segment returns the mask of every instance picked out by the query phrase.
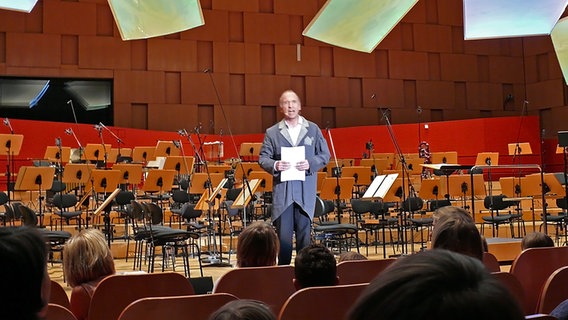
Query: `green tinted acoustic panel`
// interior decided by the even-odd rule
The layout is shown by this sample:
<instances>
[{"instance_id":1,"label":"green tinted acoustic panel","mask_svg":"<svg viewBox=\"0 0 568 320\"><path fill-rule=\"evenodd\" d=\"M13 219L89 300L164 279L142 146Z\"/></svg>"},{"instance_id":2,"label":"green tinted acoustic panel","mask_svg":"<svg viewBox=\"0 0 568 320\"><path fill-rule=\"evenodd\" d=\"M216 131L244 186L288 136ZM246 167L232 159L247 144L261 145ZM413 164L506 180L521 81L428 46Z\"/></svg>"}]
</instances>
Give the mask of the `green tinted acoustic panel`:
<instances>
[{"instance_id":1,"label":"green tinted acoustic panel","mask_svg":"<svg viewBox=\"0 0 568 320\"><path fill-rule=\"evenodd\" d=\"M204 21L202 11L198 0L108 0L111 9L123 40L127 40L144 39L179 32L203 25Z\"/></svg>"},{"instance_id":2,"label":"green tinted acoustic panel","mask_svg":"<svg viewBox=\"0 0 568 320\"><path fill-rule=\"evenodd\" d=\"M395 26L419 0L360 0L356 1L340 0L328 0L303 32L303 35L326 43L345 48L369 53L373 51Z\"/></svg>"},{"instance_id":3,"label":"green tinted acoustic panel","mask_svg":"<svg viewBox=\"0 0 568 320\"><path fill-rule=\"evenodd\" d=\"M554 28L551 33L551 37L556 54L562 71L565 82L568 84L568 18L560 19Z\"/></svg>"},{"instance_id":4,"label":"green tinted acoustic panel","mask_svg":"<svg viewBox=\"0 0 568 320\"><path fill-rule=\"evenodd\" d=\"M568 2L568 0L464 0L464 39L468 40L513 37L541 35L548 35L564 11Z\"/></svg>"}]
</instances>

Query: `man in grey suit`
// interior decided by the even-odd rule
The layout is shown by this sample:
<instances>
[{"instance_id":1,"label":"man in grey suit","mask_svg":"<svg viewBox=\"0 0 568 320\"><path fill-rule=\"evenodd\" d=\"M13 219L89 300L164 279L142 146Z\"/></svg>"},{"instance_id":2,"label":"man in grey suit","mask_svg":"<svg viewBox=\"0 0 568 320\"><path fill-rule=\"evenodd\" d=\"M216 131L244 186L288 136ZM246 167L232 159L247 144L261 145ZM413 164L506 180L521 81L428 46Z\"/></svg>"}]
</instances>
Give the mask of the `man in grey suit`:
<instances>
[{"instance_id":1,"label":"man in grey suit","mask_svg":"<svg viewBox=\"0 0 568 320\"><path fill-rule=\"evenodd\" d=\"M276 228L280 240L279 265L288 265L291 261L294 231L296 234L296 248L297 252L311 243L311 224L314 214L316 197L317 171L327 165L330 157L329 149L320 128L300 115L301 107L301 101L294 91L288 90L281 94L279 102L280 110L284 115L284 119L266 130L259 157L259 163L261 167L273 176L273 205L272 222ZM298 147L303 146L305 150L305 158L295 163L281 160L282 147ZM292 166L305 174L305 180L294 180L282 181L282 172L291 169Z\"/></svg>"}]
</instances>

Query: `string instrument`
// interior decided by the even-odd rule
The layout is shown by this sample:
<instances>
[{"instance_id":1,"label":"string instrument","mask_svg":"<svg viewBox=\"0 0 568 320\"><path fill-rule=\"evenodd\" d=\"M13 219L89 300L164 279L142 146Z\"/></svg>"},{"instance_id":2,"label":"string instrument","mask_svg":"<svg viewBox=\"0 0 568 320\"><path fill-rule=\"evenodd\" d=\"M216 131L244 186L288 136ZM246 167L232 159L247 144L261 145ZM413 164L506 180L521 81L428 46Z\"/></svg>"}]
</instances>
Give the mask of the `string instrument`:
<instances>
[{"instance_id":1,"label":"string instrument","mask_svg":"<svg viewBox=\"0 0 568 320\"><path fill-rule=\"evenodd\" d=\"M419 158L423 158L424 160L424 164L431 164L431 154L429 144L425 141L421 141L418 147ZM431 173L429 169L425 167L423 167L421 175L422 178L429 178L431 177Z\"/></svg>"}]
</instances>

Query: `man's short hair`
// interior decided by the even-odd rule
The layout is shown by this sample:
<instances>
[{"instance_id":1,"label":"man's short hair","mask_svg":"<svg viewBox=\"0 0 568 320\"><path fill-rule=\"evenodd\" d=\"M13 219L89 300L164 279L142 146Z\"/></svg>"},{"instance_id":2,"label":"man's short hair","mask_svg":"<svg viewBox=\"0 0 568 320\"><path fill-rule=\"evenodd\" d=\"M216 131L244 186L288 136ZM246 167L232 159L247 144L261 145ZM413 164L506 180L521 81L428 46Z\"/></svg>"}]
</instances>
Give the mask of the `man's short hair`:
<instances>
[{"instance_id":1,"label":"man's short hair","mask_svg":"<svg viewBox=\"0 0 568 320\"><path fill-rule=\"evenodd\" d=\"M301 288L320 286L332 286L337 284L337 268L335 258L328 248L318 244L313 244L301 249L295 259L295 278Z\"/></svg>"}]
</instances>

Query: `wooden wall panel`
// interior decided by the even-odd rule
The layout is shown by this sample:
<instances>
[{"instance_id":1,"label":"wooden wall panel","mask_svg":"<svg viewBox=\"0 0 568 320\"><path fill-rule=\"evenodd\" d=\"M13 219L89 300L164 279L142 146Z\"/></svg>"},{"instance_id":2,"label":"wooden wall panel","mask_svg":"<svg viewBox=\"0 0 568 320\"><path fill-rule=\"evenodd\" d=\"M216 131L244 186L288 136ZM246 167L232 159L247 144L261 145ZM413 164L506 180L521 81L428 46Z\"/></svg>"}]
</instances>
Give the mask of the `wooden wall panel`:
<instances>
[{"instance_id":1,"label":"wooden wall panel","mask_svg":"<svg viewBox=\"0 0 568 320\"><path fill-rule=\"evenodd\" d=\"M486 40L474 40L464 41L464 49L465 49L464 53L468 54L489 55L501 55L501 41L507 41L507 39L488 39Z\"/></svg>"},{"instance_id":2,"label":"wooden wall panel","mask_svg":"<svg viewBox=\"0 0 568 320\"><path fill-rule=\"evenodd\" d=\"M260 73L265 74L275 74L275 50L274 45L270 44L260 44Z\"/></svg>"},{"instance_id":3,"label":"wooden wall panel","mask_svg":"<svg viewBox=\"0 0 568 320\"><path fill-rule=\"evenodd\" d=\"M494 56L489 57L490 78L489 76L490 82L514 83L521 82L523 81L519 81L524 78L523 58L519 57L512 57Z\"/></svg>"},{"instance_id":4,"label":"wooden wall panel","mask_svg":"<svg viewBox=\"0 0 568 320\"><path fill-rule=\"evenodd\" d=\"M447 0L437 0L438 22L442 25L463 26L463 1Z\"/></svg>"},{"instance_id":5,"label":"wooden wall panel","mask_svg":"<svg viewBox=\"0 0 568 320\"><path fill-rule=\"evenodd\" d=\"M310 20L319 10L320 6L317 0L274 0L274 13L279 14L297 15L310 16Z\"/></svg>"},{"instance_id":6,"label":"wooden wall panel","mask_svg":"<svg viewBox=\"0 0 568 320\"><path fill-rule=\"evenodd\" d=\"M63 35L61 38L61 65L78 65L78 55L79 57L78 48L78 37L73 35Z\"/></svg>"},{"instance_id":7,"label":"wooden wall panel","mask_svg":"<svg viewBox=\"0 0 568 320\"><path fill-rule=\"evenodd\" d=\"M198 124L196 115L197 111L197 107L194 105L170 104L148 104L148 129L152 130L169 131L177 131L171 128L176 128L180 129L185 128L189 131Z\"/></svg>"},{"instance_id":8,"label":"wooden wall panel","mask_svg":"<svg viewBox=\"0 0 568 320\"><path fill-rule=\"evenodd\" d=\"M300 61L297 61L297 45L275 45L275 74L281 74L304 75L316 76L320 75L319 48L310 46L300 46Z\"/></svg>"},{"instance_id":9,"label":"wooden wall panel","mask_svg":"<svg viewBox=\"0 0 568 320\"><path fill-rule=\"evenodd\" d=\"M333 51L334 62L333 60L334 76L339 77L375 77L375 60L373 55L340 48L335 48Z\"/></svg>"},{"instance_id":10,"label":"wooden wall panel","mask_svg":"<svg viewBox=\"0 0 568 320\"><path fill-rule=\"evenodd\" d=\"M244 45L245 51L245 73L250 74L257 74L261 72L260 59L260 44L251 44L247 43Z\"/></svg>"},{"instance_id":11,"label":"wooden wall panel","mask_svg":"<svg viewBox=\"0 0 568 320\"><path fill-rule=\"evenodd\" d=\"M289 44L289 17L285 15L254 13L244 13L244 28L245 42L258 43Z\"/></svg>"},{"instance_id":12,"label":"wooden wall panel","mask_svg":"<svg viewBox=\"0 0 568 320\"><path fill-rule=\"evenodd\" d=\"M115 23L114 16L113 16L107 1L104 1L104 5L98 4L96 8L96 34L99 36L113 36L114 34L118 35L119 33L118 29Z\"/></svg>"},{"instance_id":13,"label":"wooden wall panel","mask_svg":"<svg viewBox=\"0 0 568 320\"><path fill-rule=\"evenodd\" d=\"M564 95L563 88L565 87L564 83L562 79L558 79L554 80L549 80L531 84L527 84L526 88L527 90L527 100L531 103L531 107L536 107L540 108L545 107L553 107L560 106L564 105Z\"/></svg>"},{"instance_id":14,"label":"wooden wall panel","mask_svg":"<svg viewBox=\"0 0 568 320\"><path fill-rule=\"evenodd\" d=\"M404 85L402 80L372 79L364 79L362 85L363 102L365 107L374 108L387 106L388 107L394 107L398 108L404 106Z\"/></svg>"},{"instance_id":15,"label":"wooden wall panel","mask_svg":"<svg viewBox=\"0 0 568 320\"><path fill-rule=\"evenodd\" d=\"M61 37L58 35L54 35L23 33L6 33L6 62L7 66L29 67L59 67L61 63Z\"/></svg>"},{"instance_id":16,"label":"wooden wall panel","mask_svg":"<svg viewBox=\"0 0 568 320\"><path fill-rule=\"evenodd\" d=\"M184 40L220 41L221 42L229 40L229 33L228 35L229 25L228 12L224 11L215 11L202 9L205 25L204 25L181 32L181 39Z\"/></svg>"},{"instance_id":17,"label":"wooden wall panel","mask_svg":"<svg viewBox=\"0 0 568 320\"><path fill-rule=\"evenodd\" d=\"M43 8L44 12L44 21L43 32L50 34L62 34L85 35L95 35L97 28L97 5L93 3L69 2L64 1L44 0L44 4Z\"/></svg>"},{"instance_id":18,"label":"wooden wall panel","mask_svg":"<svg viewBox=\"0 0 568 320\"><path fill-rule=\"evenodd\" d=\"M454 83L447 81L417 81L416 84L417 106L418 105L424 108L435 109L450 109L454 107L455 99L454 94ZM437 94L440 92L445 92L445 95Z\"/></svg>"},{"instance_id":19,"label":"wooden wall panel","mask_svg":"<svg viewBox=\"0 0 568 320\"><path fill-rule=\"evenodd\" d=\"M130 69L131 66L130 61L130 42L123 41L119 38L87 36L79 36L79 68L100 68L126 70Z\"/></svg>"},{"instance_id":20,"label":"wooden wall panel","mask_svg":"<svg viewBox=\"0 0 568 320\"><path fill-rule=\"evenodd\" d=\"M136 103L165 103L165 76L164 72L152 71L116 71L115 76L114 90L115 96L115 102L123 102L136 101Z\"/></svg>"},{"instance_id":21,"label":"wooden wall panel","mask_svg":"<svg viewBox=\"0 0 568 320\"><path fill-rule=\"evenodd\" d=\"M260 75L249 74L245 76L245 100L247 105L254 105L258 106L265 105L274 105L278 103L278 100L282 92L290 87L290 76L282 76ZM304 100L306 99L300 96L300 99Z\"/></svg>"},{"instance_id":22,"label":"wooden wall panel","mask_svg":"<svg viewBox=\"0 0 568 320\"><path fill-rule=\"evenodd\" d=\"M148 39L147 44L148 70L182 71L199 71L197 67L197 41L181 40L167 40L158 38L156 39Z\"/></svg>"},{"instance_id":23,"label":"wooden wall panel","mask_svg":"<svg viewBox=\"0 0 568 320\"><path fill-rule=\"evenodd\" d=\"M539 72L537 64L537 57L533 55L534 56L525 56L523 60L524 61L525 77L525 82L528 83L533 83L538 81L538 76Z\"/></svg>"},{"instance_id":24,"label":"wooden wall panel","mask_svg":"<svg viewBox=\"0 0 568 320\"><path fill-rule=\"evenodd\" d=\"M249 12L259 12L259 1L241 0L212 0L212 8L215 10L235 11L242 12L240 11Z\"/></svg>"},{"instance_id":25,"label":"wooden wall panel","mask_svg":"<svg viewBox=\"0 0 568 320\"><path fill-rule=\"evenodd\" d=\"M181 103L181 74L178 72L165 72L165 102L171 104L177 104Z\"/></svg>"},{"instance_id":26,"label":"wooden wall panel","mask_svg":"<svg viewBox=\"0 0 568 320\"><path fill-rule=\"evenodd\" d=\"M348 97L349 82L348 78L324 78L306 77L306 91L305 104L319 106L335 106L333 107L349 106L349 95Z\"/></svg>"},{"instance_id":27,"label":"wooden wall panel","mask_svg":"<svg viewBox=\"0 0 568 320\"><path fill-rule=\"evenodd\" d=\"M358 78L350 78L349 81L349 106L352 107L360 107L363 105L362 100L362 79Z\"/></svg>"},{"instance_id":28,"label":"wooden wall panel","mask_svg":"<svg viewBox=\"0 0 568 320\"><path fill-rule=\"evenodd\" d=\"M229 51L229 43L224 42L222 43L216 42L212 44L211 51L211 55L209 58L212 64L210 64L215 72L226 73L230 72L229 67L230 69L229 56L233 53ZM204 54L199 51L200 62L201 64L201 55ZM200 65L198 70L202 70Z\"/></svg>"},{"instance_id":29,"label":"wooden wall panel","mask_svg":"<svg viewBox=\"0 0 568 320\"><path fill-rule=\"evenodd\" d=\"M469 82L466 84L467 96L467 103L468 109L496 110L502 108L502 88L500 84L499 84Z\"/></svg>"},{"instance_id":30,"label":"wooden wall panel","mask_svg":"<svg viewBox=\"0 0 568 320\"><path fill-rule=\"evenodd\" d=\"M227 119L225 121L225 118L217 105L215 108L215 126L217 129L217 133L222 128L225 133L228 134L228 129L229 125L232 132L235 133L237 132L246 134L263 132L260 106L244 105L225 105L224 108L225 114ZM232 150L227 152L233 153L234 147L230 142L226 142L224 146L225 150Z\"/></svg>"},{"instance_id":31,"label":"wooden wall panel","mask_svg":"<svg viewBox=\"0 0 568 320\"><path fill-rule=\"evenodd\" d=\"M245 76L241 74L232 75L230 77L230 83L229 88L230 92L230 96L227 103L234 105L245 105Z\"/></svg>"},{"instance_id":32,"label":"wooden wall panel","mask_svg":"<svg viewBox=\"0 0 568 320\"><path fill-rule=\"evenodd\" d=\"M0 10L0 30L7 32L11 32L22 33L26 31L26 26L27 18L28 14L24 13L5 10Z\"/></svg>"},{"instance_id":33,"label":"wooden wall panel","mask_svg":"<svg viewBox=\"0 0 568 320\"><path fill-rule=\"evenodd\" d=\"M426 80L429 78L428 67L428 57L426 53L418 52L394 51L395 50L389 52L389 65L390 77L394 79L407 79Z\"/></svg>"},{"instance_id":34,"label":"wooden wall panel","mask_svg":"<svg viewBox=\"0 0 568 320\"><path fill-rule=\"evenodd\" d=\"M353 107L349 108L336 108L336 127L351 127L372 125L376 125L380 124L380 118L381 120L380 112L375 108L358 108Z\"/></svg>"},{"instance_id":35,"label":"wooden wall panel","mask_svg":"<svg viewBox=\"0 0 568 320\"><path fill-rule=\"evenodd\" d=\"M242 43L228 43L226 47L227 47L228 68L229 68L228 72L233 73L245 74L245 45ZM219 44L215 44L215 53L217 54L216 46Z\"/></svg>"},{"instance_id":36,"label":"wooden wall panel","mask_svg":"<svg viewBox=\"0 0 568 320\"><path fill-rule=\"evenodd\" d=\"M425 23L426 21L426 1L418 1L410 11L405 15L401 21L401 22L408 23Z\"/></svg>"},{"instance_id":37,"label":"wooden wall panel","mask_svg":"<svg viewBox=\"0 0 568 320\"><path fill-rule=\"evenodd\" d=\"M380 42L375 50L375 52L378 50L383 50L387 49L396 50L401 50L402 48L402 33L401 29L399 25L397 25L388 33L384 39Z\"/></svg>"},{"instance_id":38,"label":"wooden wall panel","mask_svg":"<svg viewBox=\"0 0 568 320\"><path fill-rule=\"evenodd\" d=\"M530 56L552 52L554 52L554 49L551 38L549 35L544 36L537 36L521 38L524 45L524 53L526 56Z\"/></svg>"},{"instance_id":39,"label":"wooden wall panel","mask_svg":"<svg viewBox=\"0 0 568 320\"><path fill-rule=\"evenodd\" d=\"M441 61L440 54L438 53L429 53L428 56L428 63L429 75L430 75L429 79L432 80L441 80Z\"/></svg>"},{"instance_id":40,"label":"wooden wall panel","mask_svg":"<svg viewBox=\"0 0 568 320\"><path fill-rule=\"evenodd\" d=\"M230 12L229 15L229 41L236 42L244 42L244 30L243 13L239 12Z\"/></svg>"},{"instance_id":41,"label":"wooden wall panel","mask_svg":"<svg viewBox=\"0 0 568 320\"><path fill-rule=\"evenodd\" d=\"M213 105L218 103L218 101L215 89L216 88L222 101L228 101L230 96L229 85L229 74L197 72L195 73L184 72L181 77L182 91L182 104L209 104Z\"/></svg>"},{"instance_id":42,"label":"wooden wall panel","mask_svg":"<svg viewBox=\"0 0 568 320\"><path fill-rule=\"evenodd\" d=\"M444 54L444 53L440 55L441 65L441 79L449 81L477 81L478 77L477 56L473 55L457 54Z\"/></svg>"},{"instance_id":43,"label":"wooden wall panel","mask_svg":"<svg viewBox=\"0 0 568 320\"><path fill-rule=\"evenodd\" d=\"M319 51L320 65L320 76L332 76L334 75L333 62L333 49L328 47L320 47Z\"/></svg>"},{"instance_id":44,"label":"wooden wall panel","mask_svg":"<svg viewBox=\"0 0 568 320\"><path fill-rule=\"evenodd\" d=\"M446 26L426 24L413 24L414 44L414 48L418 51L436 52L447 53L452 52L452 29L450 26Z\"/></svg>"}]
</instances>

